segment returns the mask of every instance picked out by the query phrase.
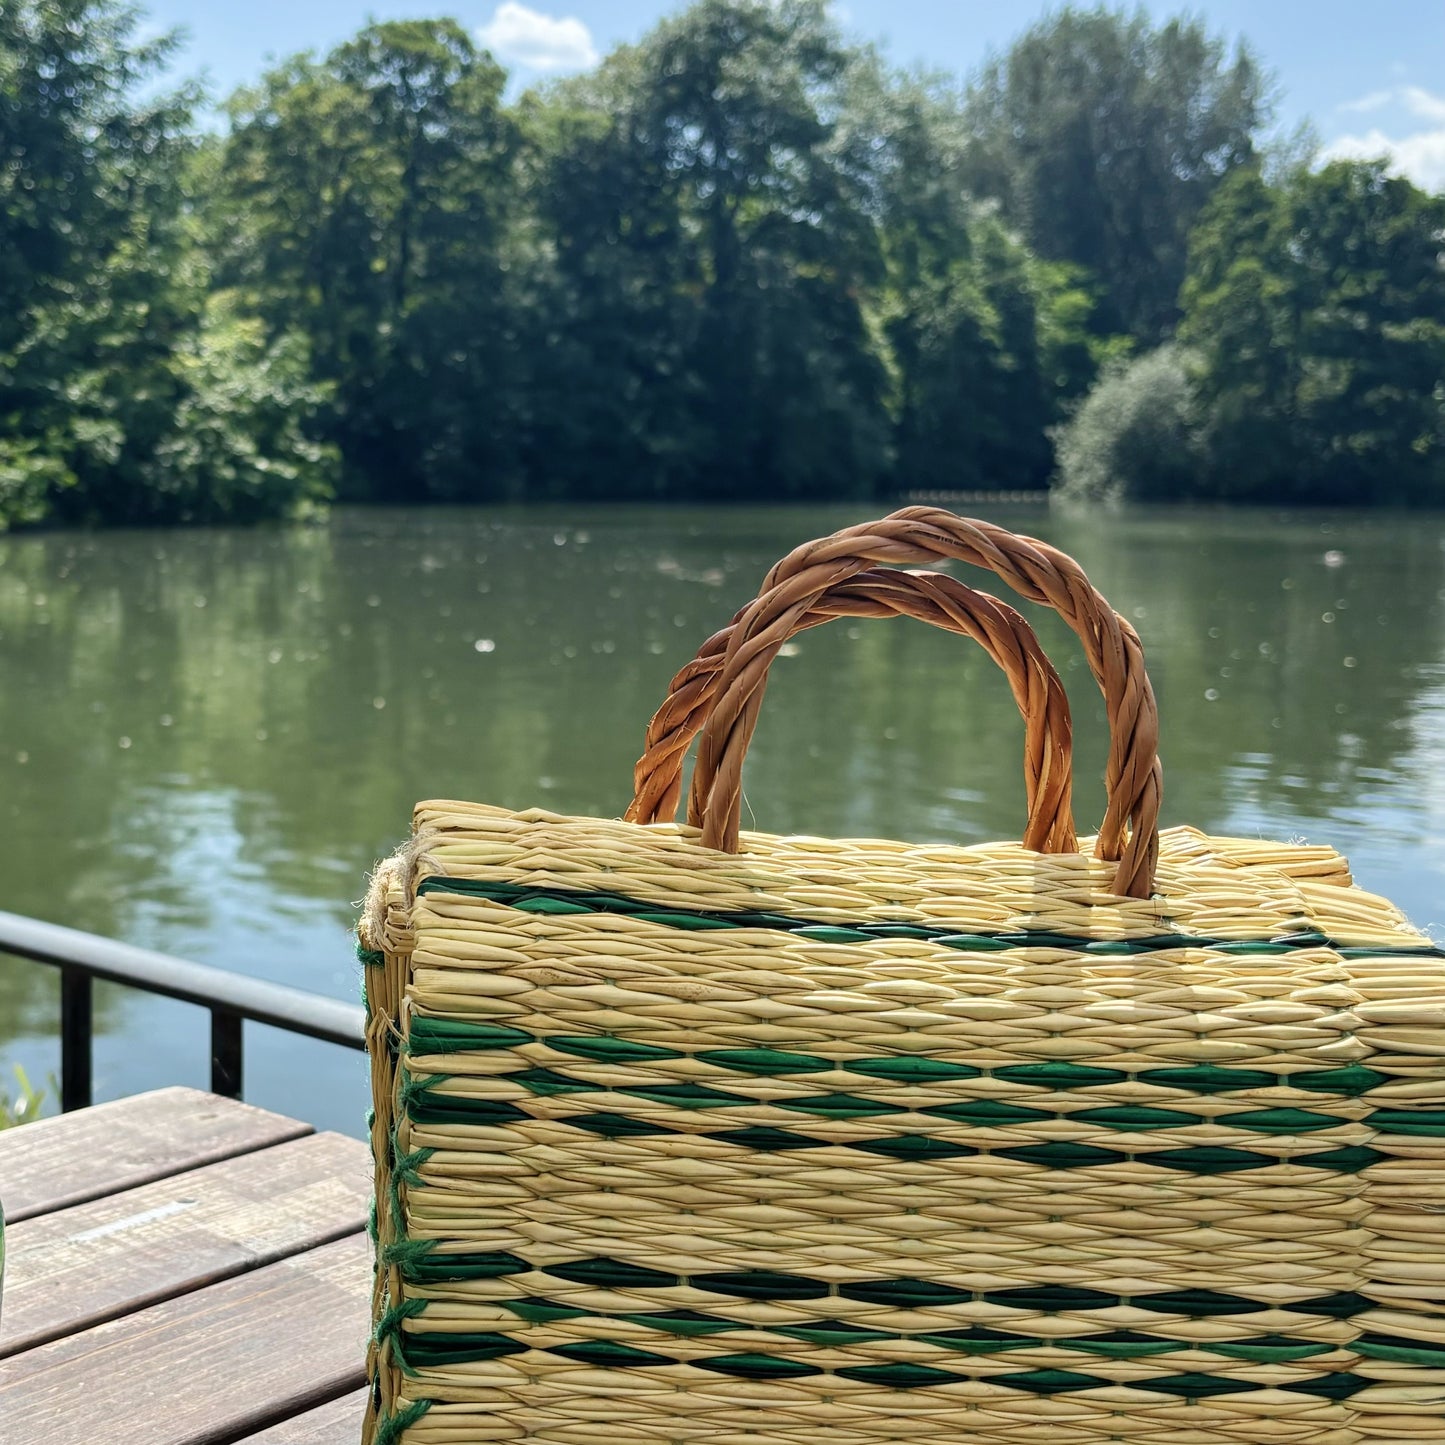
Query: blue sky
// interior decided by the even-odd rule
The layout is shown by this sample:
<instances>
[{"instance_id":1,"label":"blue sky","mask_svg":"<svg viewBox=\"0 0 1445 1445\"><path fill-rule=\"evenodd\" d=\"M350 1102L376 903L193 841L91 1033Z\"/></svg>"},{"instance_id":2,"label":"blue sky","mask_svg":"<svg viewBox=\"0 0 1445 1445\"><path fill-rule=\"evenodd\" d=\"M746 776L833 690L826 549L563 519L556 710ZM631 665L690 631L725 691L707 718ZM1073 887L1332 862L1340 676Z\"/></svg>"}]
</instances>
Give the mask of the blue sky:
<instances>
[{"instance_id":1,"label":"blue sky","mask_svg":"<svg viewBox=\"0 0 1445 1445\"><path fill-rule=\"evenodd\" d=\"M1195 0L1186 6L1151 3L1146 8L1159 17L1187 7L1227 36L1246 35L1277 74L1281 85L1280 119L1285 129L1308 117L1332 154L1391 155L1398 167L1432 189L1445 188L1445 4L1440 0L1379 0L1363 7L1358 0ZM149 0L149 19L158 29L181 25L190 35L177 70L204 76L216 94L256 77L270 59L308 48L325 50L369 19L450 14L467 26L512 70L518 83L585 67L617 43L634 40L676 5L656 0L368 0ZM894 61L966 72L1052 6L1039 0L834 0L835 14L850 32L883 43Z\"/></svg>"}]
</instances>

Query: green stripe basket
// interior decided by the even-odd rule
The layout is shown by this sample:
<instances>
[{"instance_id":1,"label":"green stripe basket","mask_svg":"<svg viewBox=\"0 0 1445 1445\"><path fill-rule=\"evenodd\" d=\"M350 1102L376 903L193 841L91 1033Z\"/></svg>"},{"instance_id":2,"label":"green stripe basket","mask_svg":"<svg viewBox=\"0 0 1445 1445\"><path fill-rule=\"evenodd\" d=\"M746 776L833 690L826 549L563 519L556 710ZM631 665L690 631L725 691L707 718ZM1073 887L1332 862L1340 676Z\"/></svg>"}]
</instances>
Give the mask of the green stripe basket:
<instances>
[{"instance_id":1,"label":"green stripe basket","mask_svg":"<svg viewBox=\"0 0 1445 1445\"><path fill-rule=\"evenodd\" d=\"M1445 1437L1445 961L1390 903L1358 889L1332 849L1158 829L1157 717L1138 639L1065 556L1044 544L934 509L913 508L798 548L771 571L759 595L681 671L649 728L627 819L599 820L444 801L419 805L411 843L376 872L362 925L373 1083L377 1261L367 1445L542 1441L560 1445L1100 1445L1407 1445ZM740 833L740 774L772 659L792 634L838 616L916 616L977 640L1005 670L1024 719L1028 815L1023 842L965 847ZM1024 598L1055 607L1080 636L1109 713L1108 808L1097 836L1080 844L1072 824L1070 715L1057 675L1018 613L946 576L897 569L951 558L988 567ZM685 754L698 738L685 826L675 824Z\"/></svg>"}]
</instances>

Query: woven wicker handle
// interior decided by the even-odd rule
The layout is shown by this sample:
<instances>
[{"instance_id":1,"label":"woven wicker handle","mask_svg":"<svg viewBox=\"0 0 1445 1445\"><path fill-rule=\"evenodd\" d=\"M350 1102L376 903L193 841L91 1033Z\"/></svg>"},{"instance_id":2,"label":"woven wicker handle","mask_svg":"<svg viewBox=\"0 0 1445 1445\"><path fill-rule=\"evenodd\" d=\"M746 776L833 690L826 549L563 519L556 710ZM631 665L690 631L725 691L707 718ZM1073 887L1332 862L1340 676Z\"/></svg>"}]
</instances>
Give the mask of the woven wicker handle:
<instances>
[{"instance_id":1,"label":"woven wicker handle","mask_svg":"<svg viewBox=\"0 0 1445 1445\"><path fill-rule=\"evenodd\" d=\"M688 822L701 828L704 845L733 853L738 845L742 761L755 726L768 662L781 642L823 594L881 563L910 565L954 558L991 570L1022 596L1052 606L1080 637L1091 670L1104 696L1111 740L1105 775L1108 806L1094 846L1096 857L1118 863L1111 887L1117 895L1145 897L1151 893L1158 854L1158 820L1163 774L1157 753L1157 709L1137 633L1095 590L1075 561L1047 544L936 508L910 507L878 521L849 528L795 549L770 571L760 596L740 613L729 632L711 714L703 725L688 807Z\"/></svg>"},{"instance_id":2,"label":"woven wicker handle","mask_svg":"<svg viewBox=\"0 0 1445 1445\"><path fill-rule=\"evenodd\" d=\"M1005 673L1027 728L1024 765L1028 815L1023 844L1037 852L1072 852L1078 847L1071 808L1072 728L1066 693L1029 624L1011 607L942 574L873 569L825 589L800 613L796 607L768 613L775 619L762 633L754 633L741 651L754 706L761 700L769 665L788 637L839 617L913 617L977 640ZM668 698L649 724L645 752L634 770L635 794L626 819L647 824L674 816L679 799L683 759L694 737L712 717L735 633L751 609L743 609L729 626L713 636L672 680Z\"/></svg>"}]
</instances>

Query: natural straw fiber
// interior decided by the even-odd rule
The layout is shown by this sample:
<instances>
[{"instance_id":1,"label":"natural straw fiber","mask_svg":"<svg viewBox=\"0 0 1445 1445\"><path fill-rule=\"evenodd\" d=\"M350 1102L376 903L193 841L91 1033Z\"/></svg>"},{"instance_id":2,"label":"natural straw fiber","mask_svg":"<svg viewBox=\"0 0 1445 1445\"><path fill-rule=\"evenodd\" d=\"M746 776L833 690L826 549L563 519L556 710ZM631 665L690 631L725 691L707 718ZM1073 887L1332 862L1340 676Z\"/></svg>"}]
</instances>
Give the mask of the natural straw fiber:
<instances>
[{"instance_id":1,"label":"natural straw fiber","mask_svg":"<svg viewBox=\"0 0 1445 1445\"><path fill-rule=\"evenodd\" d=\"M562 1445L1100 1445L1445 1445L1445 962L1387 901L1360 891L1332 849L1156 830L1160 793L1155 706L1138 638L1060 552L986 524L914 507L798 549L679 675L648 731L629 819L617 822L437 801L418 806L412 845L377 871L362 928L373 1074L378 1269L367 1442L417 1445L533 1440ZM739 832L740 773L772 658L790 635L836 616L917 616L977 640L1004 669L1026 723L1027 841L970 848ZM1070 814L1070 718L1057 675L1014 610L947 577L880 568L951 558L987 566L1024 597L1052 604L1079 633L1109 716L1108 811L1082 853ZM673 824L686 748L700 733L685 826Z\"/></svg>"}]
</instances>

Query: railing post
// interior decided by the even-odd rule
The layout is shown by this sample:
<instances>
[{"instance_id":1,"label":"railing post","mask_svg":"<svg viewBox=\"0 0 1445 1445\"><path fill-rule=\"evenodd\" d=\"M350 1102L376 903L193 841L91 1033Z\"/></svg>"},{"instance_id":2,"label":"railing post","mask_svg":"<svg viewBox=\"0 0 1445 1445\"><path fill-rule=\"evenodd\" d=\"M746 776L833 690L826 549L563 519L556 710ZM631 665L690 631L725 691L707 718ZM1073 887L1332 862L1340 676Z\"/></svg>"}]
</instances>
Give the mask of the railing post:
<instances>
[{"instance_id":1,"label":"railing post","mask_svg":"<svg viewBox=\"0 0 1445 1445\"><path fill-rule=\"evenodd\" d=\"M93 988L95 979L205 1008L211 1017L211 1088L219 1095L240 1098L243 1087L243 1029L247 1020L364 1052L366 1045L365 1013L361 1006L244 976L0 910L0 955L32 960L60 969L61 1109L68 1111L89 1106L93 1095Z\"/></svg>"},{"instance_id":2,"label":"railing post","mask_svg":"<svg viewBox=\"0 0 1445 1445\"><path fill-rule=\"evenodd\" d=\"M90 1106L92 1101L93 1085L93 997L91 976L79 966L61 965L61 1109L66 1112Z\"/></svg>"},{"instance_id":3,"label":"railing post","mask_svg":"<svg viewBox=\"0 0 1445 1445\"><path fill-rule=\"evenodd\" d=\"M240 1098L242 1093L243 1073L243 1022L241 1014L214 1007L211 1011L211 1092L228 1098Z\"/></svg>"}]
</instances>

